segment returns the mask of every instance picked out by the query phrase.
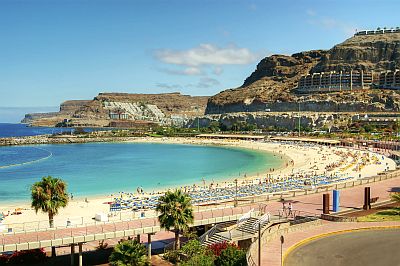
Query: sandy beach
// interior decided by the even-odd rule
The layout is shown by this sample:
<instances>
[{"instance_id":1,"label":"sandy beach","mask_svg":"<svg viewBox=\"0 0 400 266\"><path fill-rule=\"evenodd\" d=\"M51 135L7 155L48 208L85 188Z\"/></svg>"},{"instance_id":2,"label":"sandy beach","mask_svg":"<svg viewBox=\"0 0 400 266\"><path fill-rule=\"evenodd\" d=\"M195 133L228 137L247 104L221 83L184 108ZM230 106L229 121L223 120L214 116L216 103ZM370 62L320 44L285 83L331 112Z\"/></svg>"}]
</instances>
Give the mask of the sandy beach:
<instances>
[{"instance_id":1,"label":"sandy beach","mask_svg":"<svg viewBox=\"0 0 400 266\"><path fill-rule=\"evenodd\" d=\"M360 151L344 148L307 145L297 145L289 143L267 142L260 142L229 140L199 139L193 138L152 138L137 138L129 140L129 142L140 142L174 144L209 145L220 145L268 152L280 157L283 161L282 166L277 169L269 169L251 176L243 173L238 177L238 185L242 185L252 183L257 184L263 179L267 177L278 180L293 174L305 174L316 175L320 174L331 175L337 173L355 178L362 178L376 175L380 172L395 169L395 163L390 159L381 155L368 151ZM109 207L108 203L113 199L109 194L101 197L73 198L66 208L60 210L59 214L55 218L55 226L66 226L68 221L71 225L75 225L93 222L93 218L95 214L101 212L107 214L109 213ZM47 215L40 212L36 214L34 210L30 207L30 202L12 204L0 203L0 212L5 214L12 213L17 209L19 215L8 215L3 222L5 224L19 224L27 228L34 227L44 228L48 226L48 219ZM140 217L142 212L123 211L115 217L110 217L110 220L130 219ZM219 187L227 186L232 184L235 180L227 180L219 183ZM154 211L145 211L145 217L155 215ZM199 182L198 187L205 185ZM134 191L125 191L131 193L137 193ZM210 186L210 183L206 183L205 186Z\"/></svg>"}]
</instances>

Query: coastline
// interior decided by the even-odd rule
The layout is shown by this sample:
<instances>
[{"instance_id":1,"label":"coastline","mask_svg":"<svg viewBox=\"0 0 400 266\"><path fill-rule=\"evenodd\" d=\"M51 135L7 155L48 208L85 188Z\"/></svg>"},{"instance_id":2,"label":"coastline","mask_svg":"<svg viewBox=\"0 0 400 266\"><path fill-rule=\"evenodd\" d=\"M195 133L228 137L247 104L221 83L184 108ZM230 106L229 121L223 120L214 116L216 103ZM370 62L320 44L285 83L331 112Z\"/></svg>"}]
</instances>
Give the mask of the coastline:
<instances>
[{"instance_id":1,"label":"coastline","mask_svg":"<svg viewBox=\"0 0 400 266\"><path fill-rule=\"evenodd\" d=\"M269 150L261 149L256 149L243 144L243 143L228 142L225 140L216 140L204 142L204 140L195 138L166 138L137 137L133 138L126 138L110 142L86 142L89 143L94 143L105 144L118 143L122 144L127 143L156 144L167 144L201 146L205 146L225 148L235 150L243 150L252 154L258 154L263 157L266 155L276 157L281 156L279 165L274 166L275 171L284 169L286 163L291 159L286 156ZM264 167L261 169L245 169L246 171L240 172L237 174L229 173L231 174L220 175L216 174L212 179L212 181L209 178L205 180L207 187L212 182L219 183L221 187L233 182L235 178L240 181L251 180L271 173L271 170ZM192 186L194 182L188 181L184 181L180 184L172 185L164 185L150 188L145 188L146 193L164 193L165 191L177 188L182 188L186 186ZM0 214L5 207L11 208L19 208L22 206L26 207L29 202L30 205L29 197L18 200L19 199L5 202L0 202ZM80 194L74 194L75 199L81 198L83 201L86 197L89 200L105 198L118 193L115 189L115 191L110 191L106 193ZM44 144L19 144L15 146L24 147L31 147L40 149L40 145L48 145L48 143ZM28 164L45 159L45 157L37 160L4 166L3 168ZM199 176L199 180L195 182L196 186L203 187ZM124 192L133 193L132 188L129 190L124 190ZM77 144L85 144L80 142ZM73 145L77 143L69 143Z\"/></svg>"},{"instance_id":2,"label":"coastline","mask_svg":"<svg viewBox=\"0 0 400 266\"><path fill-rule=\"evenodd\" d=\"M126 138L122 141L119 139L121 143L150 143L173 144L200 145L227 146L227 148L231 147L271 153L277 156L282 156L282 162L281 167L277 168L272 172L266 169L258 174L238 177L238 185L253 184L258 184L262 178L269 176L277 180L288 176L292 174L297 174L309 173L320 174L325 172L325 166L337 162L342 158L334 152L337 151L349 152L349 149L341 148L331 148L323 146L302 146L288 143L270 142L259 142L228 140L216 140L192 138L158 138L144 137L142 138ZM94 214L100 212L109 213L109 205L104 204L112 199L110 195L99 195L89 196L85 197L75 197L66 208L61 210L59 214L56 218L56 224L61 225L65 225L65 220L83 219L81 220L90 221ZM11 204L0 204L0 212L12 211L18 208L22 209L22 215L12 215L7 217L4 222L6 224L27 222L28 221L47 221L47 215L40 213L36 214L30 207L30 202L25 201L23 202L15 202ZM383 163L379 167L371 164L362 169L360 172L365 177L374 175L382 171ZM342 174L355 177L354 169L348 166ZM234 180L227 180L222 183L220 187L227 186L232 186ZM383 160L390 163L389 159L378 156ZM351 164L346 157L346 164ZM164 191L166 190L161 188L158 192ZM129 215L135 215L130 210ZM351 151L356 154L359 151ZM207 181L206 187L210 185ZM200 188L204 184L199 184ZM132 191L123 191L128 193Z\"/></svg>"}]
</instances>

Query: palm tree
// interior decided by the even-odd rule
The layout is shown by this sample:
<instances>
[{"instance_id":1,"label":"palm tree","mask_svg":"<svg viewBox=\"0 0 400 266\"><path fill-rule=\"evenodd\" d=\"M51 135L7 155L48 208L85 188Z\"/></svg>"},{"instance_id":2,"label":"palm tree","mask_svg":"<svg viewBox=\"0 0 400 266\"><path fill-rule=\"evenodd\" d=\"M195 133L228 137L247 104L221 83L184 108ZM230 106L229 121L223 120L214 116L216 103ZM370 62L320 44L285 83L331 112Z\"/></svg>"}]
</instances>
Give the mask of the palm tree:
<instances>
[{"instance_id":1,"label":"palm tree","mask_svg":"<svg viewBox=\"0 0 400 266\"><path fill-rule=\"evenodd\" d=\"M180 243L179 234L187 230L189 224L193 223L194 219L192 206L191 199L188 194L184 193L180 190L176 190L172 192L169 191L164 195L159 198L159 202L156 209L160 214L158 218L160 223L160 227L170 230L172 227L175 234L175 249L179 249Z\"/></svg>"},{"instance_id":2,"label":"palm tree","mask_svg":"<svg viewBox=\"0 0 400 266\"><path fill-rule=\"evenodd\" d=\"M32 201L31 206L35 209L36 213L40 210L45 213L48 213L50 229L54 227L54 216L58 214L59 209L66 206L69 200L66 188L67 188L66 183L62 180L58 178L54 178L50 176L46 176L48 177L43 177L41 181L34 183L31 188L31 195ZM55 256L55 247L52 247L52 256Z\"/></svg>"},{"instance_id":3,"label":"palm tree","mask_svg":"<svg viewBox=\"0 0 400 266\"><path fill-rule=\"evenodd\" d=\"M109 261L112 266L128 266L132 265L139 266L145 266L150 265L147 258L146 253L146 248L141 244L135 240L128 239L121 241L115 246L113 251L109 258Z\"/></svg>"}]
</instances>

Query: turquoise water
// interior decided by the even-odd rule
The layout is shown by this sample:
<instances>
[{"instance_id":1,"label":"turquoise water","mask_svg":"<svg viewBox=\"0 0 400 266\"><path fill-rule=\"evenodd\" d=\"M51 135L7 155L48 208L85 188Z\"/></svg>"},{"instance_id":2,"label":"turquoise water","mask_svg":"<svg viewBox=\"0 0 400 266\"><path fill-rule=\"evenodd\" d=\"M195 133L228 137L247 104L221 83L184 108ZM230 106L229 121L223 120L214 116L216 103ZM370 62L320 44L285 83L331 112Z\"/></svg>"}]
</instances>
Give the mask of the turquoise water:
<instances>
[{"instance_id":1,"label":"turquoise water","mask_svg":"<svg viewBox=\"0 0 400 266\"><path fill-rule=\"evenodd\" d=\"M142 186L146 192L159 189L177 187L184 185L200 184L203 177L207 181L228 179L232 180L240 174L255 174L269 168L280 166L281 160L273 155L251 150L211 146L180 145L174 144L124 143L88 143L84 144L48 145L0 147L0 202L24 201L30 198L29 187L43 176L49 175L63 178L68 184L68 191L78 196L104 195L121 191L135 191L138 186Z\"/></svg>"}]
</instances>

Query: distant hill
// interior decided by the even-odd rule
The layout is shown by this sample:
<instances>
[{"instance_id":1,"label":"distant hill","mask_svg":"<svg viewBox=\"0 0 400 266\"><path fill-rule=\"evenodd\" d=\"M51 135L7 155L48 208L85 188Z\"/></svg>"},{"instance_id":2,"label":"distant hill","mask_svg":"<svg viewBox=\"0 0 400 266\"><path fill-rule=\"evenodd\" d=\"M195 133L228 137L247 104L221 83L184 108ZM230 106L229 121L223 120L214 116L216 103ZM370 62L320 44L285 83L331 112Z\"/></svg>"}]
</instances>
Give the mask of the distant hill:
<instances>
[{"instance_id":1,"label":"distant hill","mask_svg":"<svg viewBox=\"0 0 400 266\"><path fill-rule=\"evenodd\" d=\"M119 120L140 121L150 121L158 124L173 125L178 124L191 117L204 114L208 98L205 96L194 96L184 95L178 93L147 94L109 93L101 93L92 100L78 101L67 101L61 104L59 112L45 113L27 114L22 122L40 126L66 125L71 126L108 126L111 121Z\"/></svg>"}]
</instances>

